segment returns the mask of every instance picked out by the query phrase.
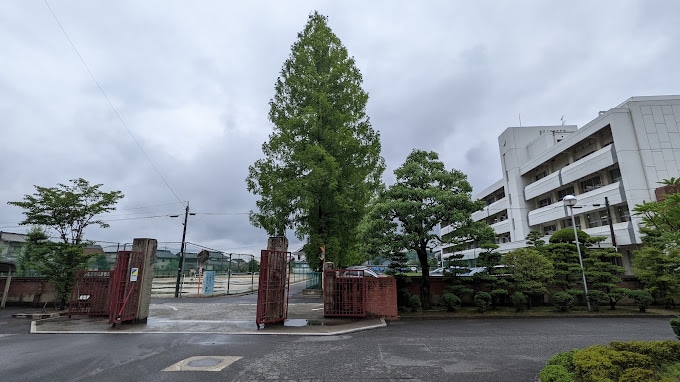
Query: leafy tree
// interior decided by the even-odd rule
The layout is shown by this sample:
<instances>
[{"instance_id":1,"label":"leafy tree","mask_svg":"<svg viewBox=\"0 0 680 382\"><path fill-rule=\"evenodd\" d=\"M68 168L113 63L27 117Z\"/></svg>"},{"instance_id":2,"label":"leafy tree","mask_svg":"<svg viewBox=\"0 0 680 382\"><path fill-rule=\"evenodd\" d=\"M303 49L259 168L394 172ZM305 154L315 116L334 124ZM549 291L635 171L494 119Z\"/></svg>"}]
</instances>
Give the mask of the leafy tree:
<instances>
[{"instance_id":1,"label":"leafy tree","mask_svg":"<svg viewBox=\"0 0 680 382\"><path fill-rule=\"evenodd\" d=\"M542 239L543 235L538 231L533 230L529 233L525 239L528 245L538 249L542 248L545 244L545 241Z\"/></svg>"},{"instance_id":2,"label":"leafy tree","mask_svg":"<svg viewBox=\"0 0 680 382\"><path fill-rule=\"evenodd\" d=\"M474 222L471 218L472 213L481 209L485 203L471 200L471 187L465 174L457 170L447 171L436 153L419 150L413 150L402 165L394 171L396 178L396 183L380 193L379 197L373 201L370 211L363 224L362 238L374 240L395 252L405 249L416 252L421 268L422 280L420 301L424 310L430 308L430 267L428 261L428 253L434 248L443 244L460 244L472 241L485 241L494 236L493 229L484 223ZM435 227L442 222L446 222L451 226L453 231L445 237L440 237Z\"/></svg>"},{"instance_id":3,"label":"leafy tree","mask_svg":"<svg viewBox=\"0 0 680 382\"><path fill-rule=\"evenodd\" d=\"M668 305L671 297L680 293L680 248L672 248L665 251L655 246L647 245L636 252L633 261L633 267L635 274L657 301L662 301Z\"/></svg>"},{"instance_id":4,"label":"leafy tree","mask_svg":"<svg viewBox=\"0 0 680 382\"><path fill-rule=\"evenodd\" d=\"M550 244L541 247L549 257L553 264L555 274L553 284L564 291L570 291L578 288L582 288L582 273L574 237L573 228L567 228L556 231L549 239ZM581 250L585 250L585 245L589 239L589 235L581 230L577 230L579 241L583 245Z\"/></svg>"},{"instance_id":5,"label":"leafy tree","mask_svg":"<svg viewBox=\"0 0 680 382\"><path fill-rule=\"evenodd\" d=\"M366 211L366 205L380 187L384 161L380 154L381 148L379 134L373 130L366 112L367 94L361 87L362 75L340 40L330 29L325 16L315 12L310 15L304 30L298 36L276 82L274 98L270 102L269 120L274 124L274 131L262 147L265 158L251 164L246 182L248 190L261 198L256 203L259 211L250 213L250 223L266 230L269 235L284 236L287 229L293 229L299 239L308 238L304 248L311 266L318 269L320 261L314 254L319 252L318 248L325 245L327 259L341 266L361 261L357 248L357 228Z\"/></svg>"},{"instance_id":6,"label":"leafy tree","mask_svg":"<svg viewBox=\"0 0 680 382\"><path fill-rule=\"evenodd\" d=\"M110 270L110 265L107 260L105 255L103 254L98 255L92 262L91 260L91 268L95 268L98 270Z\"/></svg>"},{"instance_id":7,"label":"leafy tree","mask_svg":"<svg viewBox=\"0 0 680 382\"><path fill-rule=\"evenodd\" d=\"M552 281L554 272L552 262L538 251L531 248L519 248L504 255L503 262L508 267L507 272L512 275L512 282L515 289L529 296L548 293L546 285ZM529 307L532 307L531 300L529 297Z\"/></svg>"},{"instance_id":8,"label":"leafy tree","mask_svg":"<svg viewBox=\"0 0 680 382\"><path fill-rule=\"evenodd\" d=\"M616 260L622 258L621 254L613 248L589 248L587 251L587 256L584 260L585 272L588 284L589 290L599 290L606 294L611 310L615 310L617 302L626 296L628 290L617 286L622 280L619 275L624 272L624 268L615 264Z\"/></svg>"},{"instance_id":9,"label":"leafy tree","mask_svg":"<svg viewBox=\"0 0 680 382\"><path fill-rule=\"evenodd\" d=\"M30 262L54 284L63 305L69 297L75 271L87 268L91 256L83 254L84 245L83 238L84 229L90 225L98 225L104 229L109 225L96 216L115 210L115 205L124 195L119 191L105 192L101 190L101 184L91 185L85 180L81 178L71 180L71 185L59 184L55 187L47 187L35 186L36 192L31 195L25 195L23 201L8 202L8 204L23 208L25 217L20 225L32 225L52 228L57 232L61 243L48 243L46 231L38 230L29 231L28 240Z\"/></svg>"},{"instance_id":10,"label":"leafy tree","mask_svg":"<svg viewBox=\"0 0 680 382\"><path fill-rule=\"evenodd\" d=\"M249 272L258 272L259 270L260 265L258 261L256 259L252 258L251 259L248 263L247 268L248 273Z\"/></svg>"}]
</instances>

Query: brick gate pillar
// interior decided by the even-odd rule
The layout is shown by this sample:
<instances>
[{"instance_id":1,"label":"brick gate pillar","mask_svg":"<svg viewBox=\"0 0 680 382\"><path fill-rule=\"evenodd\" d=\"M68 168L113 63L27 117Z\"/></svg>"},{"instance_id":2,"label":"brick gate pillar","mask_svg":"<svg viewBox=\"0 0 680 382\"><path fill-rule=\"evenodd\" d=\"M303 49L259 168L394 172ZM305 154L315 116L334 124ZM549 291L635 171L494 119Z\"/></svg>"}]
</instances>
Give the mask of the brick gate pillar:
<instances>
[{"instance_id":1,"label":"brick gate pillar","mask_svg":"<svg viewBox=\"0 0 680 382\"><path fill-rule=\"evenodd\" d=\"M137 322L146 322L149 315L149 310L153 278L153 270L157 246L157 240L145 238L134 238L132 252L140 252L144 254L143 270L139 286L140 286L139 301L137 307Z\"/></svg>"},{"instance_id":2,"label":"brick gate pillar","mask_svg":"<svg viewBox=\"0 0 680 382\"><path fill-rule=\"evenodd\" d=\"M269 237L268 240L267 246L267 250L271 251L288 252L288 239L284 236L275 236L273 237Z\"/></svg>"}]
</instances>

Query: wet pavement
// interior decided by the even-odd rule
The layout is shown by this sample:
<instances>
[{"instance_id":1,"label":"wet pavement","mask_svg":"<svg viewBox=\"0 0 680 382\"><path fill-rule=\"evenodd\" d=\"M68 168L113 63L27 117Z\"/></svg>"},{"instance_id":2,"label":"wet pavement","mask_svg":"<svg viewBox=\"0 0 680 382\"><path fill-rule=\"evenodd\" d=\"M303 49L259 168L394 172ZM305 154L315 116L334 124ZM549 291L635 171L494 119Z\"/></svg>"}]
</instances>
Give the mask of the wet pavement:
<instances>
[{"instance_id":1,"label":"wet pavement","mask_svg":"<svg viewBox=\"0 0 680 382\"><path fill-rule=\"evenodd\" d=\"M303 335L308 336L337 335L387 326L382 318L327 318L323 316L323 306L322 302L298 303L290 303L288 310L288 319L282 323L261 325L259 329L256 324L256 304L213 303L205 298L194 302L173 303L169 302L151 303L147 323L127 323L115 325L110 324L107 317L67 316L54 317L34 320L31 324L31 333L59 333L82 334L101 333L122 334L147 333L201 333L263 335L271 334L282 335Z\"/></svg>"}]
</instances>

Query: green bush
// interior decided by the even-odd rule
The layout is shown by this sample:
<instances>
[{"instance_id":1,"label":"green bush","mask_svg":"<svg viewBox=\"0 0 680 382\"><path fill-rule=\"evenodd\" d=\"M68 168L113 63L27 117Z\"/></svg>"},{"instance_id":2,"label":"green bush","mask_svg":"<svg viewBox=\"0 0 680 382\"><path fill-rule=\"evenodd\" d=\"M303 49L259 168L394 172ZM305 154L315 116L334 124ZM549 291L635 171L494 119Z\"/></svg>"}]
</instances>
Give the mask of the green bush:
<instances>
[{"instance_id":1,"label":"green bush","mask_svg":"<svg viewBox=\"0 0 680 382\"><path fill-rule=\"evenodd\" d=\"M590 290L587 295L588 300L590 303L592 311L599 311L600 306L603 304L608 304L609 300L608 296L605 292L598 290Z\"/></svg>"},{"instance_id":2,"label":"green bush","mask_svg":"<svg viewBox=\"0 0 680 382\"><path fill-rule=\"evenodd\" d=\"M568 293L564 292L558 292L553 295L553 302L554 304L560 312L568 312L572 310L574 305L575 300L573 296Z\"/></svg>"},{"instance_id":3,"label":"green bush","mask_svg":"<svg viewBox=\"0 0 680 382\"><path fill-rule=\"evenodd\" d=\"M450 285L446 287L444 292L453 294L457 296L462 296L469 295L474 293L474 290L466 287L462 285Z\"/></svg>"},{"instance_id":4,"label":"green bush","mask_svg":"<svg viewBox=\"0 0 680 382\"><path fill-rule=\"evenodd\" d=\"M409 299L408 305L412 312L416 312L420 310L422 306L422 305L420 297L416 295L412 295Z\"/></svg>"},{"instance_id":5,"label":"green bush","mask_svg":"<svg viewBox=\"0 0 680 382\"><path fill-rule=\"evenodd\" d=\"M461 305L461 299L457 296L455 294L449 293L444 293L442 297L442 302L449 312L453 312L459 309Z\"/></svg>"},{"instance_id":6,"label":"green bush","mask_svg":"<svg viewBox=\"0 0 680 382\"><path fill-rule=\"evenodd\" d=\"M573 370L573 355L579 350L574 349L569 351L557 353L548 360L547 365L558 365L563 367L568 370Z\"/></svg>"},{"instance_id":7,"label":"green bush","mask_svg":"<svg viewBox=\"0 0 680 382\"><path fill-rule=\"evenodd\" d=\"M573 374L568 371L565 367L558 365L547 365L540 373L540 382L574 382L574 378Z\"/></svg>"},{"instance_id":8,"label":"green bush","mask_svg":"<svg viewBox=\"0 0 680 382\"><path fill-rule=\"evenodd\" d=\"M647 307L651 304L654 300L652 296L649 292L642 290L630 290L627 294L628 297L634 300L639 309L640 312L646 312Z\"/></svg>"},{"instance_id":9,"label":"green bush","mask_svg":"<svg viewBox=\"0 0 680 382\"><path fill-rule=\"evenodd\" d=\"M528 301L527 297L523 293L518 291L519 292L514 292L511 297L512 302L516 310L516 312L521 312L525 310L527 306Z\"/></svg>"},{"instance_id":10,"label":"green bush","mask_svg":"<svg viewBox=\"0 0 680 382\"><path fill-rule=\"evenodd\" d=\"M627 351L642 354L651 357L657 365L664 363L671 363L680 361L680 342L672 341L632 341L622 342L614 341L609 344L610 348L619 351Z\"/></svg>"},{"instance_id":11,"label":"green bush","mask_svg":"<svg viewBox=\"0 0 680 382\"><path fill-rule=\"evenodd\" d=\"M638 368L629 368L623 372L618 380L620 382L642 382L657 381L659 380L657 374L653 371L648 369Z\"/></svg>"},{"instance_id":12,"label":"green bush","mask_svg":"<svg viewBox=\"0 0 680 382\"><path fill-rule=\"evenodd\" d=\"M680 317L676 317L678 318L672 318L669 322L672 328L672 329L676 335L676 336L680 341Z\"/></svg>"},{"instance_id":13,"label":"green bush","mask_svg":"<svg viewBox=\"0 0 680 382\"><path fill-rule=\"evenodd\" d=\"M596 345L578 351L573 355L573 360L575 379L585 382L617 381L624 371L629 368L650 368L654 363L651 358L648 356L628 351L618 351L602 345Z\"/></svg>"},{"instance_id":14,"label":"green bush","mask_svg":"<svg viewBox=\"0 0 680 382\"><path fill-rule=\"evenodd\" d=\"M475 294L474 299L474 303L477 307L478 311L481 313L483 313L490 307L492 298L490 294L486 292L479 292Z\"/></svg>"},{"instance_id":15,"label":"green bush","mask_svg":"<svg viewBox=\"0 0 680 382\"><path fill-rule=\"evenodd\" d=\"M494 304L498 304L502 302L504 298L504 297L508 296L508 292L506 289L502 289L498 288L500 289L495 289L490 292L490 294L492 298L492 306L496 307L495 306Z\"/></svg>"}]
</instances>

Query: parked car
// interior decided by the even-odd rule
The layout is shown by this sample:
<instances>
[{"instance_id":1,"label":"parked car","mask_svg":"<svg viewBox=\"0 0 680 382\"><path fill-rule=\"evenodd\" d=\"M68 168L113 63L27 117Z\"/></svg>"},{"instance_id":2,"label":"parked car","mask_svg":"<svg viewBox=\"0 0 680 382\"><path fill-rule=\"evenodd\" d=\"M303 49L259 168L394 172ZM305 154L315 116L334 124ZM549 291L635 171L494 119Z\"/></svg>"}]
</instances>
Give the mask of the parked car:
<instances>
[{"instance_id":1,"label":"parked car","mask_svg":"<svg viewBox=\"0 0 680 382\"><path fill-rule=\"evenodd\" d=\"M363 271L363 277L387 277L385 274L379 273L368 267L364 266L351 266L346 268L345 268L343 273L343 277L361 277L361 271Z\"/></svg>"}]
</instances>

